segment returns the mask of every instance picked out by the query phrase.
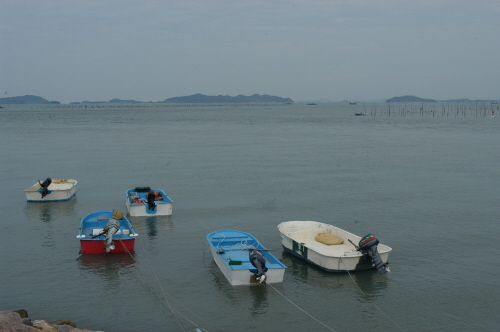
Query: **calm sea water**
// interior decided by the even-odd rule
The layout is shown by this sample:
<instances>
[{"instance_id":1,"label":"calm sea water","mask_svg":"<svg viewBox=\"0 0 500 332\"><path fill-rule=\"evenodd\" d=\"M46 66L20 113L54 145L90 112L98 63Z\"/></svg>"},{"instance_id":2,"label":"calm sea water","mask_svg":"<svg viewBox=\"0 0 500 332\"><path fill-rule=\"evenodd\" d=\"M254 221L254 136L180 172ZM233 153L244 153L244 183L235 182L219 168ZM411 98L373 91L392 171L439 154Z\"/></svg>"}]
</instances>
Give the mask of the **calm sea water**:
<instances>
[{"instance_id":1,"label":"calm sea water","mask_svg":"<svg viewBox=\"0 0 500 332\"><path fill-rule=\"evenodd\" d=\"M424 112L405 111L400 104L391 116L383 112L385 105L353 106L342 104L301 105L143 105L45 105L8 106L0 110L1 197L0 310L27 309L32 319L71 319L80 328L110 332L155 331L194 331L197 326L207 331L496 331L500 329L499 251L496 247L500 230L500 185L499 120L486 113L456 111L451 105ZM326 273L282 251L277 225L287 220L313 220L333 224L361 236L372 233L394 249L388 258L392 272L383 276L374 271L337 274ZM138 186L148 186L164 189L175 202L172 217L130 218L139 234L134 255L93 256L80 254L76 237L80 219L92 211L117 209L125 211L125 190ZM268 287L231 287L213 261L204 238L208 232L226 228L252 233L288 267L283 283ZM47 177L78 179L77 196L66 202L26 203L24 189ZM364 117L354 116L355 111L368 112Z\"/></svg>"}]
</instances>

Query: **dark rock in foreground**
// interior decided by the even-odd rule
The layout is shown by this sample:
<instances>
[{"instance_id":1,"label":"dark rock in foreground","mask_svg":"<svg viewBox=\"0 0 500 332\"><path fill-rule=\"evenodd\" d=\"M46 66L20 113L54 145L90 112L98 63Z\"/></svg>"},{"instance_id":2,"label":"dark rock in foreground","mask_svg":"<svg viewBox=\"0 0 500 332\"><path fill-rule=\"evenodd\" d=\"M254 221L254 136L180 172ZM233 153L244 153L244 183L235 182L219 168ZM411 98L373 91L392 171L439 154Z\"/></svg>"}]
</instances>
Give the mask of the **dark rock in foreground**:
<instances>
[{"instance_id":1,"label":"dark rock in foreground","mask_svg":"<svg viewBox=\"0 0 500 332\"><path fill-rule=\"evenodd\" d=\"M28 316L26 310L20 310L16 311L0 311L0 332L38 332L42 331L49 332L97 332L95 331L77 329L74 323L68 320L64 320L52 322L48 322L44 320L31 320Z\"/></svg>"}]
</instances>

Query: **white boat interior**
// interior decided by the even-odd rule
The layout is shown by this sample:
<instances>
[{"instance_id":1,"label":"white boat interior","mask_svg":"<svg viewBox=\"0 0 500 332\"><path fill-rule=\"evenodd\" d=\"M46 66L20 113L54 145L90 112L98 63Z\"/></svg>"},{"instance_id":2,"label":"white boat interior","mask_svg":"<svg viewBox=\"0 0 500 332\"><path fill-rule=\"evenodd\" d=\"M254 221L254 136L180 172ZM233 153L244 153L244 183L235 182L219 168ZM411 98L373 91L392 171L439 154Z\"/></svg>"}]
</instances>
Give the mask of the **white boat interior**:
<instances>
[{"instance_id":1,"label":"white boat interior","mask_svg":"<svg viewBox=\"0 0 500 332\"><path fill-rule=\"evenodd\" d=\"M347 256L362 256L362 255L349 240L356 244L358 244L361 239L361 237L329 224L322 223L314 221L290 221L282 223L278 226L280 232L291 239L324 256L336 257ZM320 233L330 233L343 240L343 244L327 245L316 240L316 236ZM379 244L378 249L380 253L383 253L391 250L391 248L383 244Z\"/></svg>"}]
</instances>

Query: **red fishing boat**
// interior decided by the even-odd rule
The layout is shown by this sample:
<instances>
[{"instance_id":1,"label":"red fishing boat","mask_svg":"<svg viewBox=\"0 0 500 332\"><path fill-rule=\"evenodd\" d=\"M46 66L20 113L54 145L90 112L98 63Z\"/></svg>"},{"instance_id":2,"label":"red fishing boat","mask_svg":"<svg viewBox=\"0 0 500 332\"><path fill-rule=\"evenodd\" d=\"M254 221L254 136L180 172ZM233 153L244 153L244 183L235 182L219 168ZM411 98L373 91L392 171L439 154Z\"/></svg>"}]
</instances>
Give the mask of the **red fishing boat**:
<instances>
[{"instance_id":1,"label":"red fishing boat","mask_svg":"<svg viewBox=\"0 0 500 332\"><path fill-rule=\"evenodd\" d=\"M114 211L100 211L92 213L82 218L77 238L80 240L81 252L85 254L99 254L126 253L134 250L135 242L135 238L138 236L129 220L124 216L122 212L116 210Z\"/></svg>"}]
</instances>

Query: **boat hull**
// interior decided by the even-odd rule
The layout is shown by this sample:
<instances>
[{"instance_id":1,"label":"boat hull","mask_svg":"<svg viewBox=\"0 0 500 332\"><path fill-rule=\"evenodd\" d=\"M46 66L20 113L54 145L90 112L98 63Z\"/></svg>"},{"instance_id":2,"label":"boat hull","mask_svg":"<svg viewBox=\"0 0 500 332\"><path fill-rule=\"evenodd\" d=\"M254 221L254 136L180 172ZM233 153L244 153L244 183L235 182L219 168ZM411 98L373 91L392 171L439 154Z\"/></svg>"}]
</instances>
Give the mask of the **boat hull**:
<instances>
[{"instance_id":1,"label":"boat hull","mask_svg":"<svg viewBox=\"0 0 500 332\"><path fill-rule=\"evenodd\" d=\"M126 191L126 205L128 214L133 217L150 216L154 215L159 216L167 216L172 215L173 205L173 201L163 190L157 189L149 189L152 191L156 191L160 193L162 200L156 200L155 203L156 207L154 209L150 209L147 203L147 191L140 192L135 189L130 189ZM139 196L139 200L132 200L131 194L135 194Z\"/></svg>"},{"instance_id":2,"label":"boat hull","mask_svg":"<svg viewBox=\"0 0 500 332\"><path fill-rule=\"evenodd\" d=\"M80 240L81 250L82 254L107 254L104 240ZM135 247L135 239L131 239L127 240L113 240L116 249L110 252L114 254L121 253L125 253L133 251Z\"/></svg>"},{"instance_id":3,"label":"boat hull","mask_svg":"<svg viewBox=\"0 0 500 332\"><path fill-rule=\"evenodd\" d=\"M250 263L249 256L249 248L254 247L260 251L266 260L266 268L269 269L265 273L267 283L279 283L283 281L286 266L277 259L268 251L251 234L232 230L221 230L207 235L207 237L213 258L216 264L232 286L247 285L258 285L259 281L255 280L256 268Z\"/></svg>"},{"instance_id":4,"label":"boat hull","mask_svg":"<svg viewBox=\"0 0 500 332\"><path fill-rule=\"evenodd\" d=\"M26 198L28 202L42 202L65 201L71 199L75 195L76 191L76 187L77 181L70 179L67 180L57 179L52 181L48 188L48 194L42 198L41 195L42 191L39 183L35 183L34 185L29 188L25 189ZM56 183L59 182L64 182L65 183Z\"/></svg>"},{"instance_id":5,"label":"boat hull","mask_svg":"<svg viewBox=\"0 0 500 332\"><path fill-rule=\"evenodd\" d=\"M359 243L361 237L353 234L331 225L310 221L291 221L282 223L278 227L280 233L282 246L287 252L308 262L328 272L341 272L371 269L375 267L371 258L358 252L349 240L355 243ZM315 240L315 236L319 233L331 233L344 240L344 244L334 245L326 245ZM389 253L392 249L385 245L379 244L378 249L381 259L385 264L388 259Z\"/></svg>"},{"instance_id":6,"label":"boat hull","mask_svg":"<svg viewBox=\"0 0 500 332\"><path fill-rule=\"evenodd\" d=\"M80 241L81 252L84 254L107 254L126 253L134 250L135 246L135 240L138 235L136 234L130 221L125 216L121 219L112 219L113 211L98 211L85 216L81 221L79 231L77 237ZM117 233L112 236L112 240L115 248L109 252L106 252L105 241L105 235L98 236L110 220L116 220L119 224L120 228Z\"/></svg>"}]
</instances>

